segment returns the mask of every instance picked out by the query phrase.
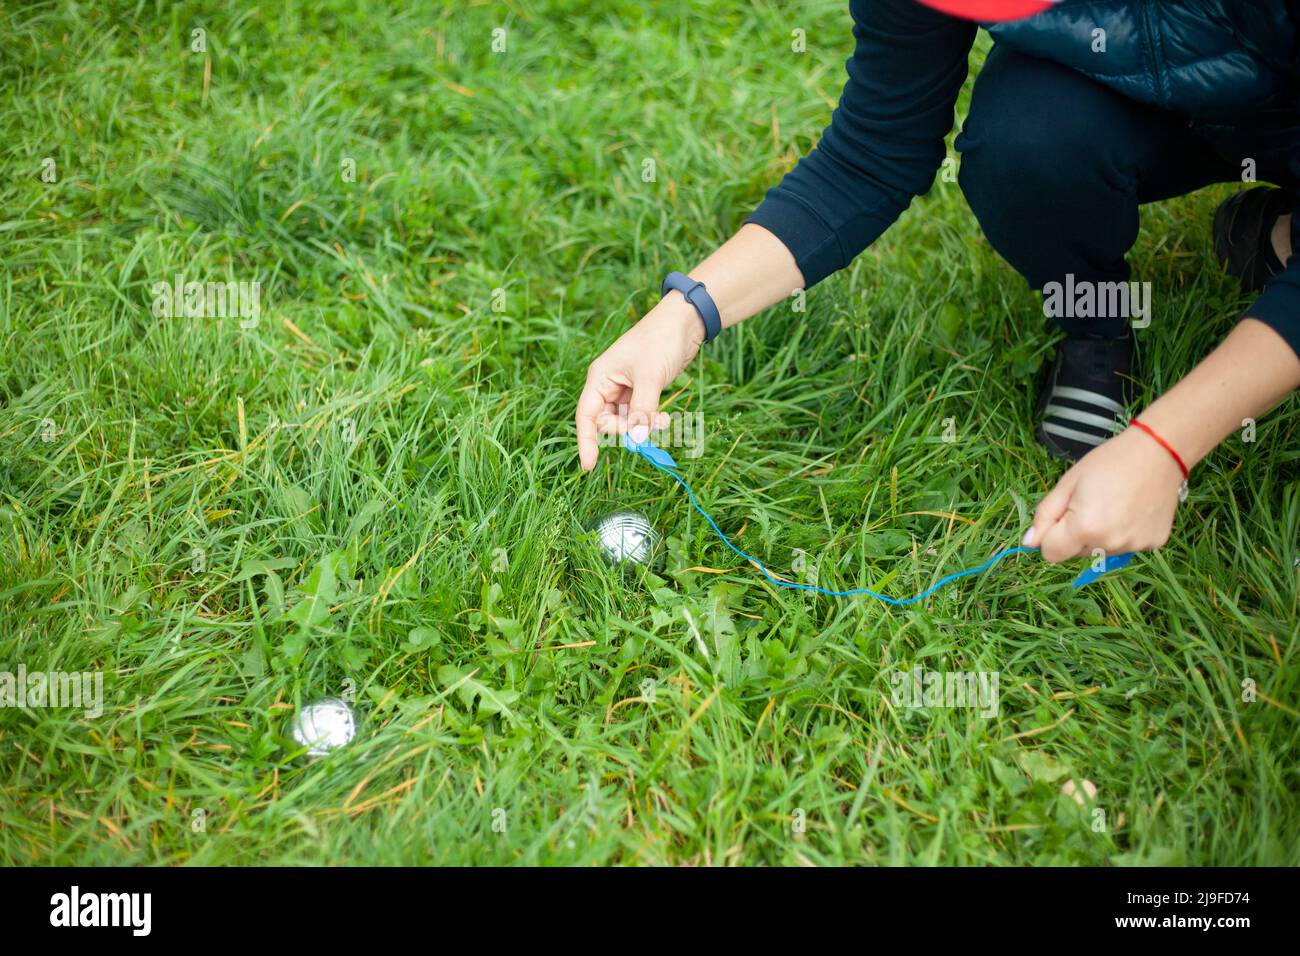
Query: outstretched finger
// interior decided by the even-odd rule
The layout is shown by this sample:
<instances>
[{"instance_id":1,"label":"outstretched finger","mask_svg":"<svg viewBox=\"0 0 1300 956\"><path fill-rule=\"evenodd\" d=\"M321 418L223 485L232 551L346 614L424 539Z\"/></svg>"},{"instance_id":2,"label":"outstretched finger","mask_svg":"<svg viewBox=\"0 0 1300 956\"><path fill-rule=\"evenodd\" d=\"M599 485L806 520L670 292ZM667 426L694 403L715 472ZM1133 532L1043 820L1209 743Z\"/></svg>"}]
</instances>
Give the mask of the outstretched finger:
<instances>
[{"instance_id":1,"label":"outstretched finger","mask_svg":"<svg viewBox=\"0 0 1300 956\"><path fill-rule=\"evenodd\" d=\"M595 383L589 381L584 387L576 408L575 417L579 457L582 471L590 471L595 467L598 457L598 434L597 419L607 413L607 402Z\"/></svg>"}]
</instances>

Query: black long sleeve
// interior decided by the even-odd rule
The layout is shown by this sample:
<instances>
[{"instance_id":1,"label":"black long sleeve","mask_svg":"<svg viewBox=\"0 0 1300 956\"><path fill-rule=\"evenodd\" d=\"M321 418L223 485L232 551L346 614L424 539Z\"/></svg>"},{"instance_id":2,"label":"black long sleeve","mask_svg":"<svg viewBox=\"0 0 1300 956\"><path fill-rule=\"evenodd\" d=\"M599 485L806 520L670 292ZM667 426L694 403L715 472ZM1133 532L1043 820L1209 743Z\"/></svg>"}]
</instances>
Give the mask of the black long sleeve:
<instances>
[{"instance_id":1,"label":"black long sleeve","mask_svg":"<svg viewBox=\"0 0 1300 956\"><path fill-rule=\"evenodd\" d=\"M952 127L956 99L966 76L968 56L977 30L976 25L941 14L911 0L854 0L850 3L856 47L847 63L848 79L832 118L818 145L788 173L747 220L771 231L791 250L808 287L848 264L901 214L914 196L927 191L944 156L944 138Z\"/></svg>"}]
</instances>

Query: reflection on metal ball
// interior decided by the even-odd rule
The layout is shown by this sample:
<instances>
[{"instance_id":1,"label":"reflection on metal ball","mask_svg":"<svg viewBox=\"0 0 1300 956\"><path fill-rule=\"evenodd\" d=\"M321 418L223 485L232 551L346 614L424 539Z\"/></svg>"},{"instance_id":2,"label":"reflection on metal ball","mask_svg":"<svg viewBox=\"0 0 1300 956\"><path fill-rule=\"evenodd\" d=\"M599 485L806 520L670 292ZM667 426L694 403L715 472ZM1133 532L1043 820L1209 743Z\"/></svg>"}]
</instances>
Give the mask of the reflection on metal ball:
<instances>
[{"instance_id":1,"label":"reflection on metal ball","mask_svg":"<svg viewBox=\"0 0 1300 956\"><path fill-rule=\"evenodd\" d=\"M290 730L292 738L300 745L308 748L306 754L313 756L322 756L350 742L356 734L356 720L350 705L340 698L329 697L305 706L294 717Z\"/></svg>"},{"instance_id":2,"label":"reflection on metal ball","mask_svg":"<svg viewBox=\"0 0 1300 956\"><path fill-rule=\"evenodd\" d=\"M602 556L612 564L632 563L639 565L648 565L652 563L662 539L661 535L653 528L646 517L634 511L618 511L600 519L593 527Z\"/></svg>"}]
</instances>

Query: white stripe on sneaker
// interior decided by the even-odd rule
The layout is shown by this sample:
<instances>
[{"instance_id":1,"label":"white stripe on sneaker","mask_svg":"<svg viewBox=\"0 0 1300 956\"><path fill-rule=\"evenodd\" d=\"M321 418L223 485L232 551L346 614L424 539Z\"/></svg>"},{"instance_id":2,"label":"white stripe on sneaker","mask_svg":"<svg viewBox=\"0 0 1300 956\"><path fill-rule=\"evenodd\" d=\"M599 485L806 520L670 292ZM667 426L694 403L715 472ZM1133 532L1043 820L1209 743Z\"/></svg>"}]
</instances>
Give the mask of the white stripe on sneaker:
<instances>
[{"instance_id":1,"label":"white stripe on sneaker","mask_svg":"<svg viewBox=\"0 0 1300 956\"><path fill-rule=\"evenodd\" d=\"M1110 433L1116 431L1116 421L1114 417L1106 417L1061 405L1049 404L1045 410L1044 417L1054 417L1082 424L1092 425Z\"/></svg>"},{"instance_id":2,"label":"white stripe on sneaker","mask_svg":"<svg viewBox=\"0 0 1300 956\"><path fill-rule=\"evenodd\" d=\"M1106 396L1087 390L1065 386L1054 386L1052 392L1052 399L1064 398L1087 403L1103 408L1116 414L1123 413L1123 406Z\"/></svg>"},{"instance_id":3,"label":"white stripe on sneaker","mask_svg":"<svg viewBox=\"0 0 1300 956\"><path fill-rule=\"evenodd\" d=\"M1041 426L1044 431L1059 437L1067 438L1095 446L1101 444L1106 438L1083 432L1048 421L1044 421Z\"/></svg>"}]
</instances>

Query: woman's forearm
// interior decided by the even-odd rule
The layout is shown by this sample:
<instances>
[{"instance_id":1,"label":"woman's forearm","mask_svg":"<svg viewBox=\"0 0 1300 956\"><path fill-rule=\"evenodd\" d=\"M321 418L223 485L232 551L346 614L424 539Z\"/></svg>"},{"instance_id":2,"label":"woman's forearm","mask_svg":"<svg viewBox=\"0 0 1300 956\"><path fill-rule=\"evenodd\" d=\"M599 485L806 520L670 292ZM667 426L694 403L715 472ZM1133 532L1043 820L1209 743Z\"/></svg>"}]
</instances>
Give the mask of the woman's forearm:
<instances>
[{"instance_id":1,"label":"woman's forearm","mask_svg":"<svg viewBox=\"0 0 1300 956\"><path fill-rule=\"evenodd\" d=\"M694 279L703 282L720 313L723 327L727 328L747 319L803 288L804 280L790 251L774 234L762 227L751 223L745 225L689 274ZM680 293L671 293L668 299L685 305Z\"/></svg>"},{"instance_id":2,"label":"woman's forearm","mask_svg":"<svg viewBox=\"0 0 1300 956\"><path fill-rule=\"evenodd\" d=\"M1242 427L1243 419L1259 417L1300 385L1300 359L1277 332L1262 322L1247 318L1204 360L1170 390L1140 414L1140 418L1173 446L1189 468L1202 459L1229 434Z\"/></svg>"}]
</instances>

